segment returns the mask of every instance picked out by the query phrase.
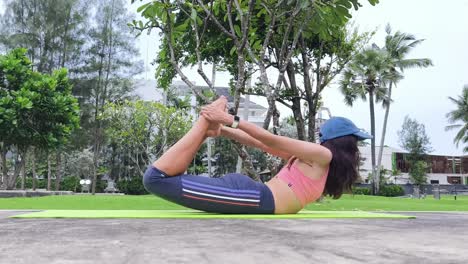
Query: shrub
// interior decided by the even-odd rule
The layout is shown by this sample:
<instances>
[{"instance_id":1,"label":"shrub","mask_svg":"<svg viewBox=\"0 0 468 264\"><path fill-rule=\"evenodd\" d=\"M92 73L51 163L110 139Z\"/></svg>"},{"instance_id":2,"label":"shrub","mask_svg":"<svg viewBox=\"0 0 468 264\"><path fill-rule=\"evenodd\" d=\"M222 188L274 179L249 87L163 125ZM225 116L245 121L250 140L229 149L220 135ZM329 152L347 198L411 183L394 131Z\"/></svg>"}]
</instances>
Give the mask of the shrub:
<instances>
[{"instance_id":1,"label":"shrub","mask_svg":"<svg viewBox=\"0 0 468 264\"><path fill-rule=\"evenodd\" d=\"M76 176L67 176L62 179L60 186L60 191L66 191L81 192L81 185L79 182L80 178ZM46 189L47 185L47 179L36 179L36 189ZM96 192L103 192L107 182L99 180L96 188ZM32 179L33 178L29 177L25 179L25 189L32 189ZM19 176L17 179L16 189L21 189L21 179ZM52 179L51 186L52 190L55 190L55 179Z\"/></svg>"},{"instance_id":2,"label":"shrub","mask_svg":"<svg viewBox=\"0 0 468 264\"><path fill-rule=\"evenodd\" d=\"M63 178L60 186L60 190L66 191L81 192L81 184L79 183L80 179L79 177L73 176L68 176L70 177L65 177Z\"/></svg>"},{"instance_id":3,"label":"shrub","mask_svg":"<svg viewBox=\"0 0 468 264\"><path fill-rule=\"evenodd\" d=\"M36 182L36 189L46 189L47 181L46 179L37 179ZM25 189L32 189L32 178L30 178L26 177L25 182ZM16 183L16 189L21 189L21 177L18 177Z\"/></svg>"},{"instance_id":4,"label":"shrub","mask_svg":"<svg viewBox=\"0 0 468 264\"><path fill-rule=\"evenodd\" d=\"M380 187L380 194L378 195L382 196L391 197L402 196L405 194L404 190L401 186L397 185L383 185L381 186Z\"/></svg>"},{"instance_id":5,"label":"shrub","mask_svg":"<svg viewBox=\"0 0 468 264\"><path fill-rule=\"evenodd\" d=\"M120 192L131 195L138 195L149 194L146 190L143 185L142 179L139 177L134 177L136 178L132 178L129 180L121 180L117 182L117 188L118 188Z\"/></svg>"},{"instance_id":6,"label":"shrub","mask_svg":"<svg viewBox=\"0 0 468 264\"><path fill-rule=\"evenodd\" d=\"M352 194L357 195L370 195L371 193L370 189L365 187L352 187Z\"/></svg>"},{"instance_id":7,"label":"shrub","mask_svg":"<svg viewBox=\"0 0 468 264\"><path fill-rule=\"evenodd\" d=\"M99 177L97 182L96 189L96 193L103 193L105 188L107 187L107 182L103 180L99 180L100 177Z\"/></svg>"}]
</instances>

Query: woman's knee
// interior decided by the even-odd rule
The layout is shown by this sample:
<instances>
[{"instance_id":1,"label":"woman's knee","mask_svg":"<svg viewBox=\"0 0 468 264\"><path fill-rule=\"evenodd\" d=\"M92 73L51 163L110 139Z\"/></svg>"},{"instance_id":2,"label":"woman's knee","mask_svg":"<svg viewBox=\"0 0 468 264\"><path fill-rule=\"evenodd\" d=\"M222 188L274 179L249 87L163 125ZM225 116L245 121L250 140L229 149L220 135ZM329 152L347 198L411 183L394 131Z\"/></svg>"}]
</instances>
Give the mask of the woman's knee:
<instances>
[{"instance_id":1,"label":"woman's knee","mask_svg":"<svg viewBox=\"0 0 468 264\"><path fill-rule=\"evenodd\" d=\"M160 180L166 177L166 176L163 172L156 168L152 165L149 165L143 177L143 184L146 189L151 192L154 188L155 184L156 186Z\"/></svg>"}]
</instances>

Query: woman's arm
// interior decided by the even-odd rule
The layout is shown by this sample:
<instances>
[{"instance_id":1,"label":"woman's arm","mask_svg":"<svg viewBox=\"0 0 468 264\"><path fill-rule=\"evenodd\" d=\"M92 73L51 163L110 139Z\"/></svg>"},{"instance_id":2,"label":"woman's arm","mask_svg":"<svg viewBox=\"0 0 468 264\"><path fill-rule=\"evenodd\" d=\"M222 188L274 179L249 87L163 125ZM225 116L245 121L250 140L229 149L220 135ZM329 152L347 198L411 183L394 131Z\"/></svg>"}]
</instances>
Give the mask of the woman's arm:
<instances>
[{"instance_id":1,"label":"woman's arm","mask_svg":"<svg viewBox=\"0 0 468 264\"><path fill-rule=\"evenodd\" d=\"M238 128L244 131L248 134L261 142L267 146L285 152L290 153L300 159L306 161L312 161L317 162L321 164L329 164L331 160L332 156L331 151L324 147L318 144L299 140L293 139L286 137L273 134L266 130L248 122L241 120L239 123Z\"/></svg>"},{"instance_id":2,"label":"woman's arm","mask_svg":"<svg viewBox=\"0 0 468 264\"><path fill-rule=\"evenodd\" d=\"M275 135L266 130L246 121L242 120L239 123L238 128L248 134L255 139L259 141L267 147L287 153L305 161L317 162L324 165L330 163L332 156L330 150L318 144L313 143L289 138L287 137ZM218 110L209 106L202 108L202 115L206 117L208 120L227 125L232 125L234 121L234 117L224 112Z\"/></svg>"},{"instance_id":3,"label":"woman's arm","mask_svg":"<svg viewBox=\"0 0 468 264\"><path fill-rule=\"evenodd\" d=\"M272 148L267 146L258 140L252 137L248 134L239 129L235 129L223 126L221 129L221 135L227 137L236 141L242 144L260 149L275 156L279 157L285 160L288 160L291 156L292 155L283 151Z\"/></svg>"}]
</instances>

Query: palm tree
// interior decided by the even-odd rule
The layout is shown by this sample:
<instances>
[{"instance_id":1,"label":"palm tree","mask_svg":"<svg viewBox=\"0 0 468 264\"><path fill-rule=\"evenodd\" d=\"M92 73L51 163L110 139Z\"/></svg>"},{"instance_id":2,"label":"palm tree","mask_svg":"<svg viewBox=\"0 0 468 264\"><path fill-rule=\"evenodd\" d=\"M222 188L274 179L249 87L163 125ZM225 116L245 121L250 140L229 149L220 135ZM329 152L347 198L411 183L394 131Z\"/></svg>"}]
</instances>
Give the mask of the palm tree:
<instances>
[{"instance_id":1,"label":"palm tree","mask_svg":"<svg viewBox=\"0 0 468 264\"><path fill-rule=\"evenodd\" d=\"M355 100L360 98L364 101L368 99L370 112L371 134L374 136L371 140L371 155L373 182L373 193L378 193L379 184L377 179L375 177L375 121L374 102L384 100L387 91L385 79L388 75L389 69L386 52L375 45L365 49L354 56L354 57L346 67L344 72L343 77L340 81L340 88L345 97L345 103L352 106Z\"/></svg>"},{"instance_id":2,"label":"palm tree","mask_svg":"<svg viewBox=\"0 0 468 264\"><path fill-rule=\"evenodd\" d=\"M464 85L463 92L462 96L458 96L458 99L450 97L448 98L455 104L457 108L451 112L447 113L448 122L453 125L446 126L445 130L460 129L454 138L454 142L458 148L460 141L463 143L468 143L468 85ZM465 146L463 149L464 152L468 152L468 146Z\"/></svg>"},{"instance_id":3,"label":"palm tree","mask_svg":"<svg viewBox=\"0 0 468 264\"><path fill-rule=\"evenodd\" d=\"M388 119L391 100L391 95L393 84L396 87L397 82L403 79L403 70L417 67L422 68L428 67L432 65L432 61L428 58L416 59L406 59L407 56L414 47L422 43L423 39L416 39L414 35L405 33L398 31L393 34L390 25L386 25L386 31L387 35L385 39L385 46L384 48L387 54L387 61L389 65L389 71L385 74L384 78L388 84L388 90L383 105L385 109L385 113L378 159L377 162L377 168L381 167L382 156L385 139L387 123ZM376 170L376 178L380 180L380 168Z\"/></svg>"}]
</instances>

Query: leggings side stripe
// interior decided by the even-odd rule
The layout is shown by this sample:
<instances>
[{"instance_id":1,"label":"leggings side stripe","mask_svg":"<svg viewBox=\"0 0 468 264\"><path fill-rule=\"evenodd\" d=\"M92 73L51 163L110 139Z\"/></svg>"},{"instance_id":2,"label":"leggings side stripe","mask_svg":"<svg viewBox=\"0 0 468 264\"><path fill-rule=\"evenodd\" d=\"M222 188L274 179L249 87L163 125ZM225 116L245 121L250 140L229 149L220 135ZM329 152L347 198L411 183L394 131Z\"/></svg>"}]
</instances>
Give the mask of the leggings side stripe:
<instances>
[{"instance_id":1,"label":"leggings side stripe","mask_svg":"<svg viewBox=\"0 0 468 264\"><path fill-rule=\"evenodd\" d=\"M185 197L186 197L199 200L209 201L217 203L229 204L245 206L258 207L260 206L258 204L254 204L240 203L224 201L211 199L198 197L185 194L182 195Z\"/></svg>"},{"instance_id":2,"label":"leggings side stripe","mask_svg":"<svg viewBox=\"0 0 468 264\"><path fill-rule=\"evenodd\" d=\"M230 200L238 201L253 202L260 202L260 200L258 199L249 199L233 197L224 196L216 195L205 193L190 190L183 188L183 191L186 192L202 196L225 199Z\"/></svg>"}]
</instances>

